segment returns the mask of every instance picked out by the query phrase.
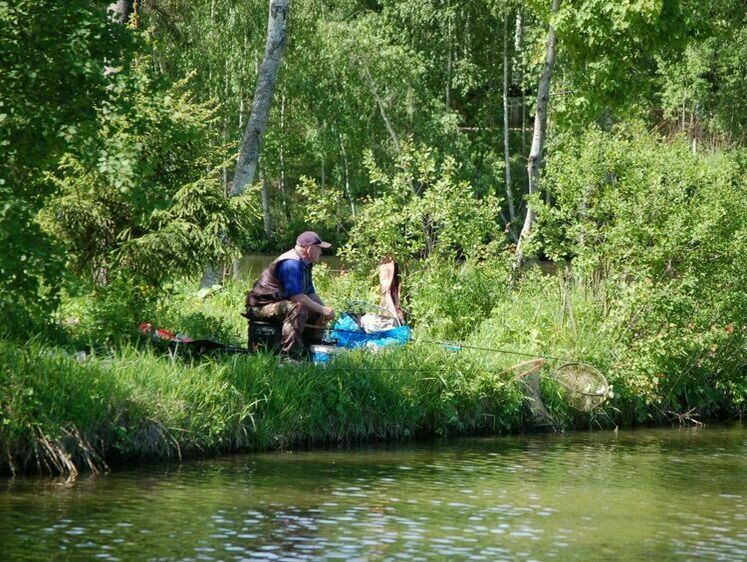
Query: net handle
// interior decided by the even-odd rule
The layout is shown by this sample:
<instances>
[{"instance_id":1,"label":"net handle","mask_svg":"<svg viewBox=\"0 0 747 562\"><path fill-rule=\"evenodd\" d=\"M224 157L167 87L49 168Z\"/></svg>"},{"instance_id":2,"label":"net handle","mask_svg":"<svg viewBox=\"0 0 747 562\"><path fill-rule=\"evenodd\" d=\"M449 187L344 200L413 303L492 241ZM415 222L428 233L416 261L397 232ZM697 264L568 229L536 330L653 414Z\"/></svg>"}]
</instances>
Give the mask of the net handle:
<instances>
[{"instance_id":1,"label":"net handle","mask_svg":"<svg viewBox=\"0 0 747 562\"><path fill-rule=\"evenodd\" d=\"M532 358L534 359L527 360L512 366L499 373L499 375L520 370L513 376L512 380L518 380L522 378L530 376L538 371L547 364L547 360L543 358Z\"/></svg>"}]
</instances>

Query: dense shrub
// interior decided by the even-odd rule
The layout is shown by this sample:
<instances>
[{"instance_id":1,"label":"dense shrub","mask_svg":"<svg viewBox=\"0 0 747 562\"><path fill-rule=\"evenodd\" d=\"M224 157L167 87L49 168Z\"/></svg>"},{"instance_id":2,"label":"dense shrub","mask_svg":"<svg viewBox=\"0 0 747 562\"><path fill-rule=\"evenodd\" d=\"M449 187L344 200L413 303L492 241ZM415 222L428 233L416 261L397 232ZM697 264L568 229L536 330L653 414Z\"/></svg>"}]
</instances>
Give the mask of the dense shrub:
<instances>
[{"instance_id":1,"label":"dense shrub","mask_svg":"<svg viewBox=\"0 0 747 562\"><path fill-rule=\"evenodd\" d=\"M50 3L28 1L0 3L0 50L2 62L2 79L0 83L0 246L0 316L4 321L0 331L23 337L42 328L56 304L56 292L64 273L64 254L54 240L44 232L37 219L37 213L55 188L45 175L55 168L61 155L87 139L96 128L95 108L106 98L111 77L102 72L106 62L125 63L131 43L129 30L108 20L106 0L72 0L64 2Z\"/></svg>"},{"instance_id":2,"label":"dense shrub","mask_svg":"<svg viewBox=\"0 0 747 562\"><path fill-rule=\"evenodd\" d=\"M401 262L432 256L451 258L475 257L484 254L487 243L504 239L497 222L500 211L497 199L491 196L477 197L469 182L459 178L457 162L451 157L442 158L434 149L407 143L398 159L395 172L390 175L379 168L369 152L366 161L371 180L378 192L360 208L349 234L348 242L340 254L352 264L366 267L388 255Z\"/></svg>"},{"instance_id":3,"label":"dense shrub","mask_svg":"<svg viewBox=\"0 0 747 562\"><path fill-rule=\"evenodd\" d=\"M460 340L468 337L502 300L508 297L509 261L506 256L496 255L488 259L472 258L462 262L435 256L423 263L412 267L406 278L404 287L406 298L405 305L416 328L422 333L427 333L429 337Z\"/></svg>"},{"instance_id":4,"label":"dense shrub","mask_svg":"<svg viewBox=\"0 0 747 562\"><path fill-rule=\"evenodd\" d=\"M555 259L570 259L576 276L594 291L605 314L603 325L623 347L613 366L625 384L624 391L638 402L638 417L651 414L647 406L653 404L662 411L685 411L696 406L701 414L716 415L725 404L742 408L745 400L745 326L747 322L747 296L741 288L747 286L747 215L747 176L738 154L695 155L684 142L667 143L636 128L607 133L594 129L577 138L564 137L556 142L548 163L546 184L555 204L541 208L538 240L544 251Z\"/></svg>"},{"instance_id":5,"label":"dense shrub","mask_svg":"<svg viewBox=\"0 0 747 562\"><path fill-rule=\"evenodd\" d=\"M68 154L63 158L56 181L58 192L47 204L43 213L44 224L64 245L69 265L78 273L86 274L99 284L107 284L112 276L125 275L139 282L154 285L177 276L201 271L205 264L232 255L232 246L225 243L224 235L239 240L253 214L246 197L227 199L219 178L219 168L227 154L225 148L211 145L209 125L214 118L214 109L208 104L194 103L185 81L165 88L149 75L148 58L143 58L130 72L120 74L109 99L99 110L99 131L90 148L83 154Z\"/></svg>"}]
</instances>

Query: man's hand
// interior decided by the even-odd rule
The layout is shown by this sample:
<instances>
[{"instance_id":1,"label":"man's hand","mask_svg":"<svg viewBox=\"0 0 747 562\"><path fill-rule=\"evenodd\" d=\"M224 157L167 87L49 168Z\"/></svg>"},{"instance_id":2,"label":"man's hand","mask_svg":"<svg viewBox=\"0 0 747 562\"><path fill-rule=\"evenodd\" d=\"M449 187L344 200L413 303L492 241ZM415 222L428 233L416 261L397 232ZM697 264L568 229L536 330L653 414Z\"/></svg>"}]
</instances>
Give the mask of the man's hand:
<instances>
[{"instance_id":1,"label":"man's hand","mask_svg":"<svg viewBox=\"0 0 747 562\"><path fill-rule=\"evenodd\" d=\"M326 306L316 294L309 295L299 294L300 295L295 295L289 298L290 301L295 302L299 302L309 310L319 314L327 321L332 320L336 314L335 310L331 307Z\"/></svg>"}]
</instances>

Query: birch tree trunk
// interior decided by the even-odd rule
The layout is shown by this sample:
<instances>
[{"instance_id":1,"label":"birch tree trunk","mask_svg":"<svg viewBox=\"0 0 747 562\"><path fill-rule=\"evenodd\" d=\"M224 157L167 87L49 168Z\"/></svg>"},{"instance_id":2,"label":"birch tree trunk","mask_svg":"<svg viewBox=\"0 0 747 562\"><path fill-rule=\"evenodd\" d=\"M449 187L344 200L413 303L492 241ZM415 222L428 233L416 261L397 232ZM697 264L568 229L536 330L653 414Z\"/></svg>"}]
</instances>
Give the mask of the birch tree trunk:
<instances>
[{"instance_id":1,"label":"birch tree trunk","mask_svg":"<svg viewBox=\"0 0 747 562\"><path fill-rule=\"evenodd\" d=\"M402 145L398 136L387 114L385 107L385 102L379 93L375 82L368 68L365 63L360 63L363 71L363 75L368 83L370 89L379 109L380 114L395 148L397 155L402 155ZM419 198L422 186L417 181L413 180L410 182L411 192Z\"/></svg>"},{"instance_id":2,"label":"birch tree trunk","mask_svg":"<svg viewBox=\"0 0 747 562\"><path fill-rule=\"evenodd\" d=\"M231 197L242 194L254 181L257 169L261 146L274 93L279 68L286 40L286 27L290 4L290 0L270 0L266 45L264 58L260 67L251 113L244 135L238 159L233 185L230 192Z\"/></svg>"},{"instance_id":3,"label":"birch tree trunk","mask_svg":"<svg viewBox=\"0 0 747 562\"><path fill-rule=\"evenodd\" d=\"M503 113L504 161L505 173L506 193L509 215L510 228L513 229L515 221L515 213L512 189L512 182L510 164L509 114L508 88L509 84L510 59L508 49L508 13L504 20L503 57Z\"/></svg>"},{"instance_id":4,"label":"birch tree trunk","mask_svg":"<svg viewBox=\"0 0 747 562\"><path fill-rule=\"evenodd\" d=\"M119 0L112 3L108 6L108 12L112 12L112 21L123 24L127 23L129 17L130 7L130 0Z\"/></svg>"},{"instance_id":5,"label":"birch tree trunk","mask_svg":"<svg viewBox=\"0 0 747 562\"><path fill-rule=\"evenodd\" d=\"M279 154L279 187L282 195L285 208L287 209L288 193L286 192L285 167L285 152L284 148L285 130L285 95L281 96L280 119L280 131ZM287 218L290 219L290 216L286 213Z\"/></svg>"},{"instance_id":6,"label":"birch tree trunk","mask_svg":"<svg viewBox=\"0 0 747 562\"><path fill-rule=\"evenodd\" d=\"M450 107L451 95L452 72L453 66L452 34L452 20L450 16L447 28L448 56L447 59L447 71L445 97L445 104L447 111Z\"/></svg>"},{"instance_id":7,"label":"birch tree trunk","mask_svg":"<svg viewBox=\"0 0 747 562\"><path fill-rule=\"evenodd\" d=\"M260 168L259 173L259 180L261 184L261 201L263 221L264 233L268 240L271 238L272 232L272 224L270 210L269 182Z\"/></svg>"},{"instance_id":8,"label":"birch tree trunk","mask_svg":"<svg viewBox=\"0 0 747 562\"><path fill-rule=\"evenodd\" d=\"M545 59L538 87L536 111L535 115L533 137L527 166L530 197L539 191L540 185L540 170L542 165L544 145L546 139L547 117L550 95L551 80L555 58L556 37L554 28L550 23L548 30ZM527 204L525 219L519 238L516 250L516 259L514 265L514 274L522 267L524 259L524 246L534 223L536 215L530 198ZM556 13L560 4L560 0L553 0L552 7L552 15Z\"/></svg>"},{"instance_id":9,"label":"birch tree trunk","mask_svg":"<svg viewBox=\"0 0 747 562\"><path fill-rule=\"evenodd\" d=\"M119 0L116 2L109 4L107 11L110 15L111 21L124 25L127 24L130 13L130 0ZM118 71L118 69L108 65L104 65L104 75L108 76Z\"/></svg>"},{"instance_id":10,"label":"birch tree trunk","mask_svg":"<svg viewBox=\"0 0 747 562\"><path fill-rule=\"evenodd\" d=\"M349 170L347 155L342 134L338 130L337 133L340 146L344 169L344 190L350 206L352 216L355 220L356 214L356 210L354 200L350 191Z\"/></svg>"},{"instance_id":11,"label":"birch tree trunk","mask_svg":"<svg viewBox=\"0 0 747 562\"><path fill-rule=\"evenodd\" d=\"M228 196L229 187L228 180L228 167L223 164L222 169L223 192L225 196ZM226 113L223 118L222 131L222 137L224 145L228 145L228 114ZM226 59L225 68L224 99L228 99L229 93L229 75L228 62Z\"/></svg>"},{"instance_id":12,"label":"birch tree trunk","mask_svg":"<svg viewBox=\"0 0 747 562\"><path fill-rule=\"evenodd\" d=\"M361 63L363 74L368 84L375 101L376 101L380 114L394 146L397 154L401 154L402 150L400 140L389 119L385 107L385 103L379 93L375 82L366 64L365 63Z\"/></svg>"},{"instance_id":13,"label":"birch tree trunk","mask_svg":"<svg viewBox=\"0 0 747 562\"><path fill-rule=\"evenodd\" d=\"M517 57L516 64L514 68L516 72L515 83L518 84L521 92L521 152L523 153L526 148L526 107L524 81L523 71L524 69L524 56L522 44L523 28L523 23L521 9L518 9L516 15L514 45L514 56Z\"/></svg>"},{"instance_id":14,"label":"birch tree trunk","mask_svg":"<svg viewBox=\"0 0 747 562\"><path fill-rule=\"evenodd\" d=\"M107 12L112 22L126 25L130 14L130 0L119 0L108 5ZM108 284L108 269L99 263L97 259L92 264L92 278L95 285L104 286ZM104 75L108 76L119 71L120 69L105 64L104 69Z\"/></svg>"},{"instance_id":15,"label":"birch tree trunk","mask_svg":"<svg viewBox=\"0 0 747 562\"><path fill-rule=\"evenodd\" d=\"M246 126L238 158L232 186L229 192L230 197L241 195L254 181L258 166L262 142L273 97L279 68L286 40L286 26L291 0L270 0L267 33L264 57L258 72L256 87L250 116ZM208 287L219 282L221 277L218 266L214 264L207 267L200 282L201 287ZM265 230L270 222L268 213L264 218ZM268 196L265 185L262 186L263 199Z\"/></svg>"}]
</instances>

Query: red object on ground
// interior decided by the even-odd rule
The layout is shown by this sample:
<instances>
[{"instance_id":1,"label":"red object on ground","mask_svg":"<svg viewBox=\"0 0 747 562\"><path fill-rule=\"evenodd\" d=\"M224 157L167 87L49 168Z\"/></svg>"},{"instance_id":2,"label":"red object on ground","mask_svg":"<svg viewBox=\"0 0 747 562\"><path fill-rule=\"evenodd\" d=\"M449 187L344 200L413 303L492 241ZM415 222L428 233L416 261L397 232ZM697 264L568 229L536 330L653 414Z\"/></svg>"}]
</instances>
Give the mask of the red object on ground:
<instances>
[{"instance_id":1,"label":"red object on ground","mask_svg":"<svg viewBox=\"0 0 747 562\"><path fill-rule=\"evenodd\" d=\"M152 323L142 323L138 325L141 332L148 335L152 335L152 338L183 343L190 343L194 341L192 338L182 334L178 334L166 329L158 328L154 330Z\"/></svg>"}]
</instances>

